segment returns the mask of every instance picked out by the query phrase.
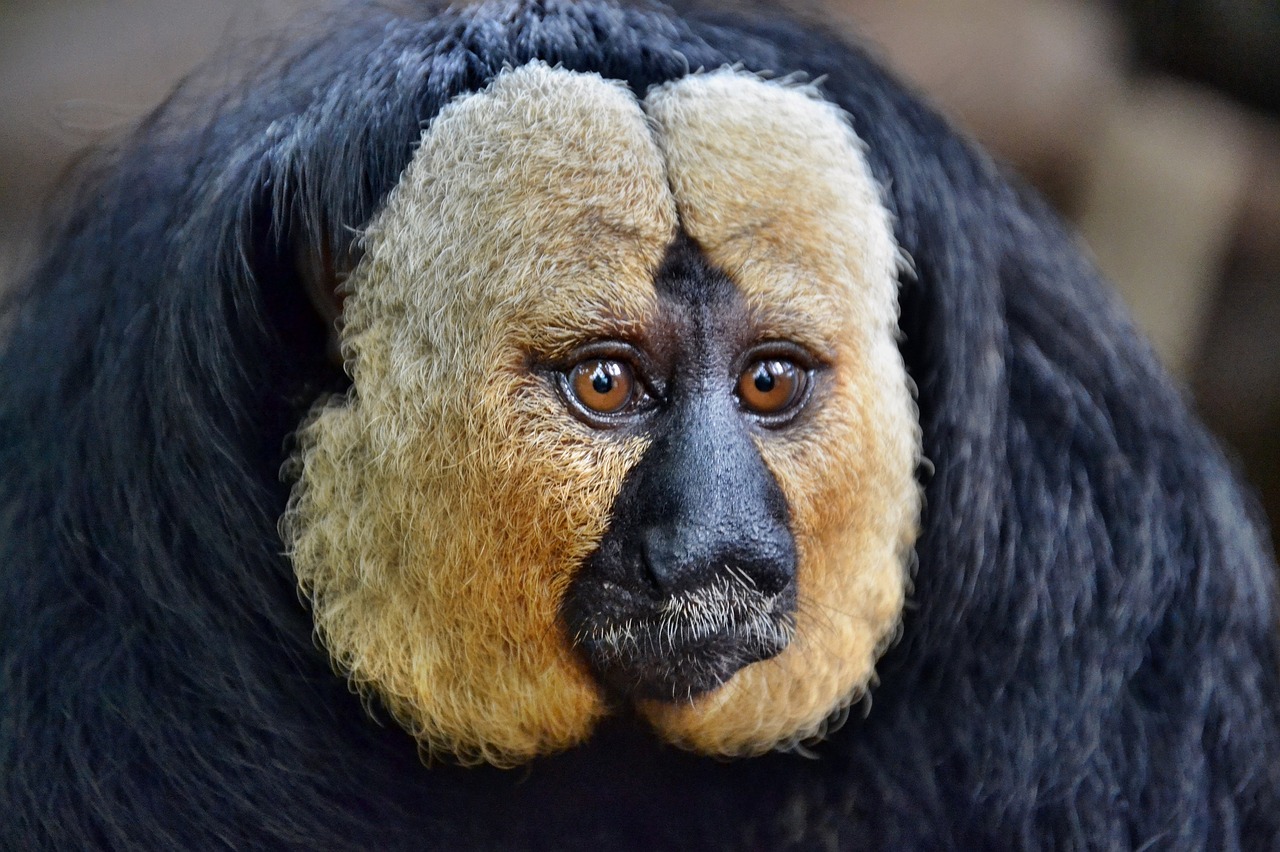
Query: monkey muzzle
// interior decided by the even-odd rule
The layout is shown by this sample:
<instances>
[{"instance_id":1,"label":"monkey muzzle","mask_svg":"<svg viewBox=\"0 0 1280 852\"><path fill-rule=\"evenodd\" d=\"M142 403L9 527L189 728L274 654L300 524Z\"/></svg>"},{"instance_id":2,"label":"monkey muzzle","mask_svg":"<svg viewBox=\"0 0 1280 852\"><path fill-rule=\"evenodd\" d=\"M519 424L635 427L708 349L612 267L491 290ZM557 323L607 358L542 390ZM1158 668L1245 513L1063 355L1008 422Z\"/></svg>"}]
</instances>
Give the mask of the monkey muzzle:
<instances>
[{"instance_id":1,"label":"monkey muzzle","mask_svg":"<svg viewBox=\"0 0 1280 852\"><path fill-rule=\"evenodd\" d=\"M792 536L781 513L760 510L727 525L690 522L689 517L610 531L571 585L563 613L574 642L601 683L621 700L689 701L721 686L743 667L775 656L785 649L794 635L796 552Z\"/></svg>"},{"instance_id":2,"label":"monkey muzzle","mask_svg":"<svg viewBox=\"0 0 1280 852\"><path fill-rule=\"evenodd\" d=\"M603 686L623 699L688 701L721 686L743 667L775 656L788 646L795 629L797 553L784 496L763 462L742 419L728 400L713 400L674 416L670 431L659 436L625 482L613 506L613 521L569 588L562 610L570 635Z\"/></svg>"},{"instance_id":3,"label":"monkey muzzle","mask_svg":"<svg viewBox=\"0 0 1280 852\"><path fill-rule=\"evenodd\" d=\"M794 632L795 584L772 593L761 590L749 574L728 565L705 585L654 601L613 588L600 590L614 598L612 606L580 619L575 640L595 673L611 691L623 698L674 701L688 700L714 690L744 666L773 657L786 648Z\"/></svg>"}]
</instances>

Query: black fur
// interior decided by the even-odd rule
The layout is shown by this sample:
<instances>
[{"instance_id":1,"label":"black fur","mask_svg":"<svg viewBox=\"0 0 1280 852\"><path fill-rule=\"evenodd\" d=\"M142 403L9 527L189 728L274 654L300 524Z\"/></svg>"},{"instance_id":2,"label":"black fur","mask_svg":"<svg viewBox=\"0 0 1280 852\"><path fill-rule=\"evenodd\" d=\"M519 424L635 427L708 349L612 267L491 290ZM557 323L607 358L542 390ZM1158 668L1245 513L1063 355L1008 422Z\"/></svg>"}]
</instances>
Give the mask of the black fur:
<instances>
[{"instance_id":1,"label":"black fur","mask_svg":"<svg viewBox=\"0 0 1280 852\"><path fill-rule=\"evenodd\" d=\"M1280 841L1280 684L1274 563L1226 464L1062 227L856 49L778 20L759 23L533 0L463 11L357 9L299 48L280 46L244 84L188 84L96 167L5 318L0 367L0 846L7 848L607 848L1276 848ZM806 757L791 753L725 764L660 747L632 720L616 720L584 747L517 772L421 765L411 740L393 725L374 725L317 648L274 527L288 490L277 478L288 434L315 396L343 382L325 362L323 333L292 271L297 246L344 245L395 182L422 128L447 99L533 57L626 80L634 89L721 64L825 78L824 89L851 117L896 217L896 235L916 264L902 291L903 352L918 389L930 476L915 591L902 639L883 660L873 705Z\"/></svg>"}]
</instances>

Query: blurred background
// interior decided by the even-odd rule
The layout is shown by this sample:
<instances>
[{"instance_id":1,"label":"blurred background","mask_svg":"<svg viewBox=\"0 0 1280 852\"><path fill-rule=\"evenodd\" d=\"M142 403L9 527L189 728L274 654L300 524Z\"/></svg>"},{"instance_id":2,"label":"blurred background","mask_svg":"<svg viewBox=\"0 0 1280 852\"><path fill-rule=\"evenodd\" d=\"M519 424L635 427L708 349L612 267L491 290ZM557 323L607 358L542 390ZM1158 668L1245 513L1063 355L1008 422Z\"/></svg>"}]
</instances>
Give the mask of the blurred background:
<instances>
[{"instance_id":1,"label":"blurred background","mask_svg":"<svg viewBox=\"0 0 1280 852\"><path fill-rule=\"evenodd\" d=\"M966 131L1043 192L1070 219L1210 426L1226 441L1239 467L1260 492L1274 532L1280 525L1280 116L1280 0L792 0L787 7L865 42ZM176 80L216 50L301 16L322 16L324 3L309 0L0 0L0 289L15 278L27 258L44 201L77 152L120 131L161 99Z\"/></svg>"}]
</instances>

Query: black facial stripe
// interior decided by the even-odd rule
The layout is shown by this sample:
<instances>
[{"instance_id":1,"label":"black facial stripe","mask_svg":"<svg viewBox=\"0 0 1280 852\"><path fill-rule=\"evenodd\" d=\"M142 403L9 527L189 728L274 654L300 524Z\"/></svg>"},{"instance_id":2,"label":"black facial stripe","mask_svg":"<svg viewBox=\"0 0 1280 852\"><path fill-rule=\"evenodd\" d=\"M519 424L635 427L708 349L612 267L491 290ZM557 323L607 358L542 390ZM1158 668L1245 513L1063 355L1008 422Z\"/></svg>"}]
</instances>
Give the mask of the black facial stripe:
<instances>
[{"instance_id":1,"label":"black facial stripe","mask_svg":"<svg viewBox=\"0 0 1280 852\"><path fill-rule=\"evenodd\" d=\"M629 501L615 503L615 513L634 518L644 527L638 537L651 582L668 594L701 582L725 562L748 571L753 581L772 594L788 584L794 560L785 499L742 423L742 419L730 399L696 397L680 404L668 432L655 442L635 469L636 488Z\"/></svg>"},{"instance_id":2,"label":"black facial stripe","mask_svg":"<svg viewBox=\"0 0 1280 852\"><path fill-rule=\"evenodd\" d=\"M731 279L722 271L712 265L693 239L681 231L672 242L654 279L654 285L659 297L689 307L719 307L723 310L733 303L741 304L741 297Z\"/></svg>"},{"instance_id":3,"label":"black facial stripe","mask_svg":"<svg viewBox=\"0 0 1280 852\"><path fill-rule=\"evenodd\" d=\"M611 521L596 551L585 561L566 598L564 610L570 631L603 681L629 694L678 700L714 688L743 666L784 649L795 604L796 553L785 496L761 457L735 395L732 365L747 338L747 312L740 294L728 276L710 265L691 239L675 240L655 279L670 334L670 394L647 428L653 444L625 479L612 508ZM682 600L717 600L715 607L680 607Z\"/></svg>"}]
</instances>

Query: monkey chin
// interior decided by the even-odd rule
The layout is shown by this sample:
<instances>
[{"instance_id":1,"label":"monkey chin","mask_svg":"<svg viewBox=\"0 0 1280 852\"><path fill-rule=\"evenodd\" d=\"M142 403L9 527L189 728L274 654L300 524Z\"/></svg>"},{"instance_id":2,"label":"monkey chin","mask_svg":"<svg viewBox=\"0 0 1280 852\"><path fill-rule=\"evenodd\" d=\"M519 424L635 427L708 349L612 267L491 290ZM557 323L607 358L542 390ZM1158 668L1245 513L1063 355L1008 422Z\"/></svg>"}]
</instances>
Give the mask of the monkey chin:
<instances>
[{"instance_id":1,"label":"monkey chin","mask_svg":"<svg viewBox=\"0 0 1280 852\"><path fill-rule=\"evenodd\" d=\"M851 572L849 540L858 536L854 531L820 542L803 535L798 540L803 562L812 569L797 578L795 595L798 605L790 621L790 642L777 654L742 667L716 688L682 701L637 696L636 709L662 739L678 747L704 755L720 757L749 757L823 738L850 705L863 697L875 680L875 662L898 635L907 586L900 562L890 557L862 564L860 572ZM884 557L889 557L893 548L885 547Z\"/></svg>"},{"instance_id":2,"label":"monkey chin","mask_svg":"<svg viewBox=\"0 0 1280 852\"><path fill-rule=\"evenodd\" d=\"M566 612L569 622L580 624L574 641L613 701L627 703L646 700L687 704L721 687L743 667L775 657L784 651L794 635L795 586L773 594L763 593L732 572L704 586L656 602L625 595L607 614Z\"/></svg>"},{"instance_id":3,"label":"monkey chin","mask_svg":"<svg viewBox=\"0 0 1280 852\"><path fill-rule=\"evenodd\" d=\"M640 716L645 719L662 739L685 750L716 757L749 757L823 738L831 729L831 720L841 718L845 709L865 694L872 680L873 668L842 667L844 677L834 676L825 681L826 690L803 682L780 683L777 673L785 651L743 667L700 694L691 694L684 700L638 696L635 706ZM782 694L778 707L770 700Z\"/></svg>"}]
</instances>

